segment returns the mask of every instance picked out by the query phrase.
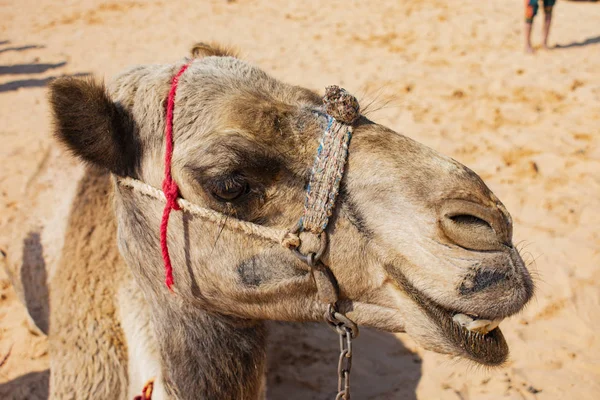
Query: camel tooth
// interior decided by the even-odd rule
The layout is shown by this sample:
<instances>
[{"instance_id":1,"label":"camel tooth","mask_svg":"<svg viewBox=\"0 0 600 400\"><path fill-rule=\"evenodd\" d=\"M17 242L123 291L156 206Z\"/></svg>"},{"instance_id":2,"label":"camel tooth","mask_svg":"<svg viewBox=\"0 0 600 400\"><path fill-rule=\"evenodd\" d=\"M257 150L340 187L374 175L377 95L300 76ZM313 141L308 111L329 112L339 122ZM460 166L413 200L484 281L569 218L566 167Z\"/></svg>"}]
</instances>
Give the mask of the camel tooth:
<instances>
[{"instance_id":1,"label":"camel tooth","mask_svg":"<svg viewBox=\"0 0 600 400\"><path fill-rule=\"evenodd\" d=\"M488 331L491 331L498 327L499 325L503 320L503 318L499 318L501 319L494 319L490 325L488 327Z\"/></svg>"},{"instance_id":2,"label":"camel tooth","mask_svg":"<svg viewBox=\"0 0 600 400\"><path fill-rule=\"evenodd\" d=\"M453 321L464 327L468 325L473 322L473 318L461 313L460 313L453 316Z\"/></svg>"},{"instance_id":3,"label":"camel tooth","mask_svg":"<svg viewBox=\"0 0 600 400\"><path fill-rule=\"evenodd\" d=\"M488 327L492 325L492 321L483 319L480 320L475 320L468 324L466 327L467 330L484 334L488 333L491 329Z\"/></svg>"}]
</instances>

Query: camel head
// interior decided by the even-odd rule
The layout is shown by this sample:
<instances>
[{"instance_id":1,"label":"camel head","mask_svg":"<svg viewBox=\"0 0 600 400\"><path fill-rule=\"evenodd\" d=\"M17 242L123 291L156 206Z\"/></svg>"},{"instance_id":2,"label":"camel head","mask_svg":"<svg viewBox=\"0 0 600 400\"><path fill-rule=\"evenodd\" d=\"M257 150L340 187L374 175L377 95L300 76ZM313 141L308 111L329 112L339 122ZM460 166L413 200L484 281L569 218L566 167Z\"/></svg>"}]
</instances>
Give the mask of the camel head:
<instances>
[{"instance_id":1,"label":"camel head","mask_svg":"<svg viewBox=\"0 0 600 400\"><path fill-rule=\"evenodd\" d=\"M282 229L293 227L302 214L306 187L319 142L327 123L320 96L306 89L281 83L257 68L216 48L198 47L195 52L196 58L179 80L174 116L173 176L185 200L230 216L216 223L182 212L174 212L169 225L169 245L174 270L175 294L165 288L158 234L164 203L117 184L113 185L120 251L154 311L156 323L201 309L251 320L321 321L326 305L319 301L315 280L308 267L283 246L226 228L230 218ZM503 363L509 351L498 325L501 320L520 311L533 295L532 279L512 241L512 222L509 213L474 171L403 135L362 117L355 125L345 172L336 206L328 226L329 246L322 259L338 282L340 310L357 323L389 331L405 331L427 349L464 357L489 366ZM119 176L130 176L160 189L164 168L165 104L171 80L181 64L138 66L118 76L107 91L95 82L60 78L51 85L51 99L59 140L84 161ZM311 234L301 233L303 252L318 245Z\"/></svg>"}]
</instances>

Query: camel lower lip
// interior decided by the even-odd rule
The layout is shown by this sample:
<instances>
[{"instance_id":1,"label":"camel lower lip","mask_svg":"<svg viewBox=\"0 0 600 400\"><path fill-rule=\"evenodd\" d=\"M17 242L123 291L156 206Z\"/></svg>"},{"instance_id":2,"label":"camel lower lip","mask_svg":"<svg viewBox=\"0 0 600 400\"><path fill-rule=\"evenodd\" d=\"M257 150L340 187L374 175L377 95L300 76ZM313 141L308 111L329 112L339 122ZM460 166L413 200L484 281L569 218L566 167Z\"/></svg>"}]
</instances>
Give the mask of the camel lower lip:
<instances>
[{"instance_id":1,"label":"camel lower lip","mask_svg":"<svg viewBox=\"0 0 600 400\"><path fill-rule=\"evenodd\" d=\"M472 360L482 364L493 366L504 364L508 356L508 346L499 327L497 327L485 334L468 330L461 326L453 322L447 323L443 322L438 324L447 336L455 345L461 349L462 355Z\"/></svg>"}]
</instances>

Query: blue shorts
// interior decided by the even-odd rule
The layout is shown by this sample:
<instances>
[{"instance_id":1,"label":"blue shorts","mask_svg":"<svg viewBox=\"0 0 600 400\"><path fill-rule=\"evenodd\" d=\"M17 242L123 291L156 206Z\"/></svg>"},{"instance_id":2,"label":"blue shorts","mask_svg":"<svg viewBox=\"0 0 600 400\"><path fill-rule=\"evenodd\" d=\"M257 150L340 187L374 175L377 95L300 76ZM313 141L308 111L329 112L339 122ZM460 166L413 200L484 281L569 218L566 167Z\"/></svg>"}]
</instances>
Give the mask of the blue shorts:
<instances>
[{"instance_id":1,"label":"blue shorts","mask_svg":"<svg viewBox=\"0 0 600 400\"><path fill-rule=\"evenodd\" d=\"M525 21L528 23L532 23L533 19L537 14L539 6L539 0L525 0ZM552 9L555 4L556 0L543 0L544 12L547 14L552 13Z\"/></svg>"}]
</instances>

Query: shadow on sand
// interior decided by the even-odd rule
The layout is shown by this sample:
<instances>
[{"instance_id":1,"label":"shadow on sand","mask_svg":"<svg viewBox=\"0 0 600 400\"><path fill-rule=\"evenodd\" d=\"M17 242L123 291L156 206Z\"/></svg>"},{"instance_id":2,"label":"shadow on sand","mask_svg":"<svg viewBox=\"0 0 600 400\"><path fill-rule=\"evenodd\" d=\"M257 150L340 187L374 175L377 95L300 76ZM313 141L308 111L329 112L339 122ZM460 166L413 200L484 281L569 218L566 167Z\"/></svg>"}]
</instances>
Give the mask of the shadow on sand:
<instances>
[{"instance_id":1,"label":"shadow on sand","mask_svg":"<svg viewBox=\"0 0 600 400\"><path fill-rule=\"evenodd\" d=\"M20 282L22 286L21 300L25 302L28 313L39 330L44 334L48 334L49 312L49 299L47 283L47 273L44 258L40 232L32 231L24 238L22 264L20 270ZM26 373L0 385L0 400L47 400L49 395L49 380L50 374L49 370Z\"/></svg>"},{"instance_id":2,"label":"shadow on sand","mask_svg":"<svg viewBox=\"0 0 600 400\"><path fill-rule=\"evenodd\" d=\"M34 63L7 65L0 65L0 75L16 75L39 74L52 70L62 68L68 63L64 61L56 63ZM15 91L22 88L33 88L44 87L55 78L64 76L79 77L89 76L89 73L77 73L69 75L60 75L42 78L21 79L15 80L0 84L0 93L4 92ZM23 51L31 49L40 49L46 47L42 45L26 45L22 46L16 46L0 49L0 53L12 51ZM10 44L10 41L0 41L0 45Z\"/></svg>"},{"instance_id":3,"label":"shadow on sand","mask_svg":"<svg viewBox=\"0 0 600 400\"><path fill-rule=\"evenodd\" d=\"M49 382L50 374L49 370L45 370L46 371L33 372L20 376L10 381L0 384L0 398L4 400L44 400L48 399L49 391Z\"/></svg>"},{"instance_id":4,"label":"shadow on sand","mask_svg":"<svg viewBox=\"0 0 600 400\"><path fill-rule=\"evenodd\" d=\"M599 44L600 42L600 36L594 36L596 37L592 37L588 38L581 42L575 42L568 44L564 45L562 44L558 44L553 48L556 49L565 49L569 48L582 47L590 45Z\"/></svg>"},{"instance_id":5,"label":"shadow on sand","mask_svg":"<svg viewBox=\"0 0 600 400\"><path fill-rule=\"evenodd\" d=\"M62 67L66 65L65 61L53 64L39 64L35 63L27 64L20 64L5 66L0 64L0 75L15 74L33 74L42 73L48 71L48 70Z\"/></svg>"},{"instance_id":6,"label":"shadow on sand","mask_svg":"<svg viewBox=\"0 0 600 400\"><path fill-rule=\"evenodd\" d=\"M20 274L24 300L28 312L38 328L46 335L48 334L49 318L49 295L47 283L47 274L45 262L43 254L43 246L41 242L41 236L39 232L30 232L24 240L22 263Z\"/></svg>"},{"instance_id":7,"label":"shadow on sand","mask_svg":"<svg viewBox=\"0 0 600 400\"><path fill-rule=\"evenodd\" d=\"M9 47L4 49L0 49L0 54L5 52L16 51L18 52L33 49L40 49L45 48L45 46L37 45L24 45L26 46L13 47ZM7 42L0 42L0 45L9 43Z\"/></svg>"},{"instance_id":8,"label":"shadow on sand","mask_svg":"<svg viewBox=\"0 0 600 400\"><path fill-rule=\"evenodd\" d=\"M83 77L90 76L90 73L75 73L75 74L55 76L45 78L37 79L33 79L17 80L5 83L0 85L0 93L4 92L13 91L23 88L28 88L43 87L47 86L49 82L59 77Z\"/></svg>"},{"instance_id":9,"label":"shadow on sand","mask_svg":"<svg viewBox=\"0 0 600 400\"><path fill-rule=\"evenodd\" d=\"M300 324L271 322L269 326L270 332L268 348L268 368L267 399L276 399L298 400L303 399L328 400L334 398L337 391L337 369L339 352L338 336L325 324ZM354 399L391 399L416 400L415 389L421 377L421 360L419 356L407 349L397 337L391 334L371 329L362 328L359 336L353 343L353 357L351 379L351 394Z\"/></svg>"}]
</instances>

